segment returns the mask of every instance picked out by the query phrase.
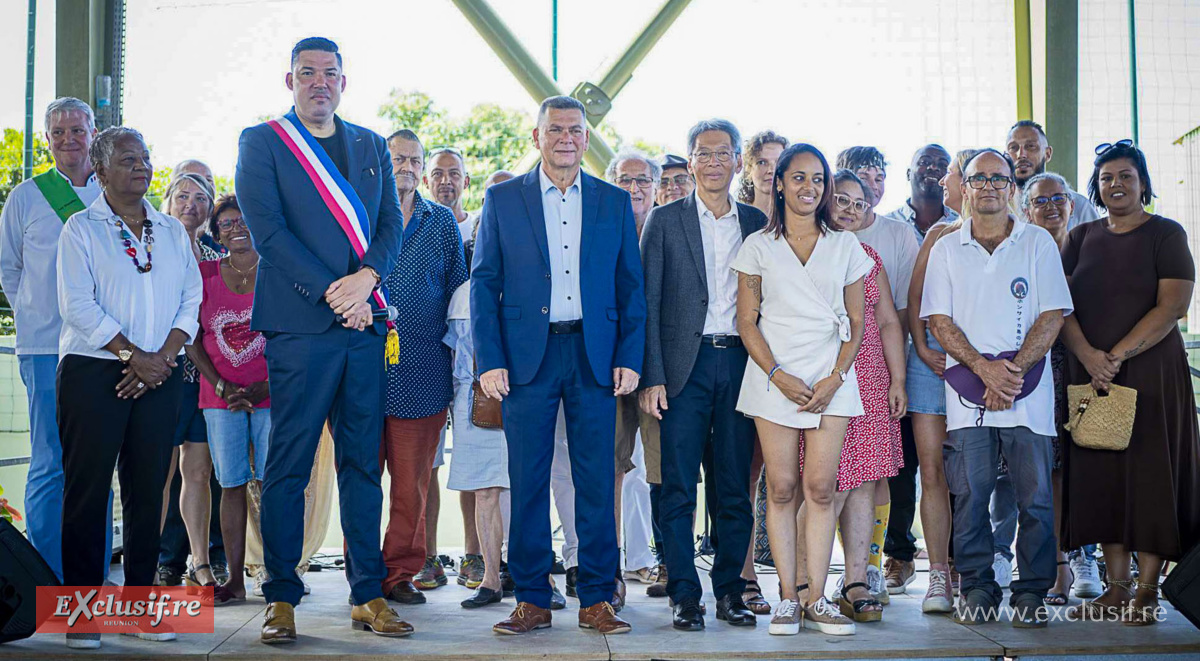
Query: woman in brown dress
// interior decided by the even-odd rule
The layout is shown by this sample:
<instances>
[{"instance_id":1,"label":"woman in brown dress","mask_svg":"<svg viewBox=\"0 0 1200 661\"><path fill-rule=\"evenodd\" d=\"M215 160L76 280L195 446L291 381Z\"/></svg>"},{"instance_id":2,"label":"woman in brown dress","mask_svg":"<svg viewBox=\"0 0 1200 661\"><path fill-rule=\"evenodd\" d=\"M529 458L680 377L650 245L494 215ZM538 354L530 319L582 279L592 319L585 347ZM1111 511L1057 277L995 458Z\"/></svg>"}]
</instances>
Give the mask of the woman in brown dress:
<instances>
[{"instance_id":1,"label":"woman in brown dress","mask_svg":"<svg viewBox=\"0 0 1200 661\"><path fill-rule=\"evenodd\" d=\"M1070 352L1070 382L1107 390L1112 383L1136 389L1137 405L1131 442L1125 451L1088 450L1071 443L1065 449L1065 510L1061 542L1064 549L1100 542L1107 567L1108 587L1099 598L1074 610L1098 617L1106 609L1126 608L1126 624L1153 624L1158 602L1158 583L1164 561L1178 559L1200 539L1200 440L1191 379L1178 321L1187 311L1196 275L1184 229L1177 222L1143 211L1153 194L1143 153L1128 140L1099 147L1089 187L1090 199L1109 216L1073 229L1062 252L1076 312L1067 319L1062 336ZM1139 572L1136 590L1130 577L1130 552L1137 552Z\"/></svg>"}]
</instances>

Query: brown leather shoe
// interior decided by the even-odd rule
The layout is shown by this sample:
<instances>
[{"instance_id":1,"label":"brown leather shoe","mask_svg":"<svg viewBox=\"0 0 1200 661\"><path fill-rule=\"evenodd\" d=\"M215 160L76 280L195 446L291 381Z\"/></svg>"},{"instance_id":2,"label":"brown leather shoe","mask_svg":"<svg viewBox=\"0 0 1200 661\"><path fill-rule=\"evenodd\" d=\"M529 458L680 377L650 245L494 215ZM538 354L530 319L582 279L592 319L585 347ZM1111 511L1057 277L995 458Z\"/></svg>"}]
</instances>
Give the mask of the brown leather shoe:
<instances>
[{"instance_id":1,"label":"brown leather shoe","mask_svg":"<svg viewBox=\"0 0 1200 661\"><path fill-rule=\"evenodd\" d=\"M665 564L659 564L657 571L657 580L646 588L646 594L651 597L659 598L668 596L666 588L668 581L668 573Z\"/></svg>"},{"instance_id":2,"label":"brown leather shoe","mask_svg":"<svg viewBox=\"0 0 1200 661\"><path fill-rule=\"evenodd\" d=\"M414 631L413 627L408 623L401 620L396 612L388 606L384 598L376 598L365 604L354 606L351 612L351 627L356 630L369 631L377 635L389 637L403 637L411 635Z\"/></svg>"},{"instance_id":3,"label":"brown leather shoe","mask_svg":"<svg viewBox=\"0 0 1200 661\"><path fill-rule=\"evenodd\" d=\"M402 581L393 587L387 594L387 598L400 603L412 605L426 603L427 600L425 596L412 581Z\"/></svg>"},{"instance_id":4,"label":"brown leather shoe","mask_svg":"<svg viewBox=\"0 0 1200 661\"><path fill-rule=\"evenodd\" d=\"M579 627L594 629L603 634L613 634L628 633L632 628L630 624L617 616L611 604L607 602L601 602L579 611Z\"/></svg>"},{"instance_id":5,"label":"brown leather shoe","mask_svg":"<svg viewBox=\"0 0 1200 661\"><path fill-rule=\"evenodd\" d=\"M549 628L551 624L551 610L540 608L528 602L518 602L517 606L508 618L494 625L493 630L496 634L516 635L524 634L537 629Z\"/></svg>"},{"instance_id":6,"label":"brown leather shoe","mask_svg":"<svg viewBox=\"0 0 1200 661\"><path fill-rule=\"evenodd\" d=\"M614 593L610 602L613 606L614 612L619 612L624 608L626 601L627 586L622 576L616 577Z\"/></svg>"},{"instance_id":7,"label":"brown leather shoe","mask_svg":"<svg viewBox=\"0 0 1200 661\"><path fill-rule=\"evenodd\" d=\"M260 642L267 644L277 644L292 643L296 641L297 637L295 621L294 608L291 604L284 602L271 602L266 609L265 618L261 629Z\"/></svg>"}]
</instances>

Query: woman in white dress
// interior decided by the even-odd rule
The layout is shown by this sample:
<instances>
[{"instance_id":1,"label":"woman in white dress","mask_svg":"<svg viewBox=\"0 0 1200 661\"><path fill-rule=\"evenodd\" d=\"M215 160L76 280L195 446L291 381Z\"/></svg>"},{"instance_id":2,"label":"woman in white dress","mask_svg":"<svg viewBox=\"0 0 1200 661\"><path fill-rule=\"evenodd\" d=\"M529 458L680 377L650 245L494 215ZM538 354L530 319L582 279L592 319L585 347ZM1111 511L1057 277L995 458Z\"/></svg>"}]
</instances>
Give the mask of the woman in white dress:
<instances>
[{"instance_id":1,"label":"woman in white dress","mask_svg":"<svg viewBox=\"0 0 1200 661\"><path fill-rule=\"evenodd\" d=\"M769 628L772 634L798 634L801 623L831 635L853 634L855 624L823 596L836 525L834 506L838 466L849 418L864 414L853 366L864 332L864 279L874 264L851 232L838 231L832 220L833 175L825 158L813 145L800 143L787 148L778 160L774 182L775 196L774 213L765 229L748 237L731 267L739 272L738 331L750 355L737 408L755 420L764 456L768 489L767 526L771 549L783 591ZM809 585L796 587L796 514L801 501L808 501L805 534ZM804 454L803 494L799 494L801 429L807 444Z\"/></svg>"}]
</instances>

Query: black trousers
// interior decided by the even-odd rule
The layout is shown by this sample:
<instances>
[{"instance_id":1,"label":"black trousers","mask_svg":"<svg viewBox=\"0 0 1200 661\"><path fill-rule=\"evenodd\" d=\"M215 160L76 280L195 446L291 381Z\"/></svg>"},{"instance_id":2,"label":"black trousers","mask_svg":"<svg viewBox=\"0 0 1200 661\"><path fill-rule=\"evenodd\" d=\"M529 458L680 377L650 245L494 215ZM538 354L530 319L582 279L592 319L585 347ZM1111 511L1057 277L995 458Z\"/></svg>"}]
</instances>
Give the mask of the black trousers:
<instances>
[{"instance_id":1,"label":"black trousers","mask_svg":"<svg viewBox=\"0 0 1200 661\"><path fill-rule=\"evenodd\" d=\"M888 479L891 501L890 519L885 538L884 552L888 557L907 562L912 562L917 549L915 544L916 540L911 531L917 509L917 473L919 465L911 416L905 416L901 421L902 446L904 466L897 475Z\"/></svg>"},{"instance_id":2,"label":"black trousers","mask_svg":"<svg viewBox=\"0 0 1200 661\"><path fill-rule=\"evenodd\" d=\"M746 350L740 347L721 349L702 344L688 381L680 393L669 400L669 408L663 412L661 427L663 487L660 506L660 524L663 530L668 572L668 592L676 602L689 598L700 598L702 591L694 562L693 519L697 498L697 480L703 455L711 443L714 469L708 475L714 484L717 500L715 530L720 541L711 572L715 597L743 593L746 582L740 576L750 540L753 516L747 479L753 454L754 440L754 422L735 409L747 360Z\"/></svg>"},{"instance_id":3,"label":"black trousers","mask_svg":"<svg viewBox=\"0 0 1200 661\"><path fill-rule=\"evenodd\" d=\"M118 399L115 387L122 377L123 366L119 361L71 355L64 357L58 366L56 396L58 426L63 448L63 463L65 480L62 529L64 586L100 586L104 579L107 498L115 466L118 473L123 513L123 546L126 586L152 586L159 548L162 493L172 448L172 436L180 403L181 373L178 367L163 384L137 399Z\"/></svg>"}]
</instances>

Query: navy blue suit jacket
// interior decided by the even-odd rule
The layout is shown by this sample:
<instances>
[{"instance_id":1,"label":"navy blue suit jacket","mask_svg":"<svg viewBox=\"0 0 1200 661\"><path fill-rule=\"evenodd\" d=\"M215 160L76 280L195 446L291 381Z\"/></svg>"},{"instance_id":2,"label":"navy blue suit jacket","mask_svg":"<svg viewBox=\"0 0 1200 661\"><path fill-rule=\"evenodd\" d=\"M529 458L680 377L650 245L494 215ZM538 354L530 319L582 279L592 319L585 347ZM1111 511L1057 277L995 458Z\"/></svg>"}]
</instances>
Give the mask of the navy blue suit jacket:
<instances>
[{"instance_id":1,"label":"navy blue suit jacket","mask_svg":"<svg viewBox=\"0 0 1200 661\"><path fill-rule=\"evenodd\" d=\"M527 174L487 189L475 246L471 276L471 322L479 374L498 368L508 368L511 384L522 385L531 382L541 365L548 340L551 297L550 263L538 168ZM646 304L640 254L629 193L583 172L581 179L582 206L580 295L583 314L583 334L588 360L596 380L603 386L612 386L612 369L622 367L641 373L645 343Z\"/></svg>"},{"instance_id":2,"label":"navy blue suit jacket","mask_svg":"<svg viewBox=\"0 0 1200 661\"><path fill-rule=\"evenodd\" d=\"M322 297L331 283L367 265L385 278L393 269L400 251L403 224L388 151L384 139L372 131L334 117L348 154L347 180L360 197L370 218L369 247L360 263L350 243L299 162L270 126L264 123L244 130L240 136L235 185L239 206L261 257L256 282L252 321L253 331L321 334L335 323L335 314ZM369 329L378 334L386 333L385 323L379 321Z\"/></svg>"}]
</instances>

